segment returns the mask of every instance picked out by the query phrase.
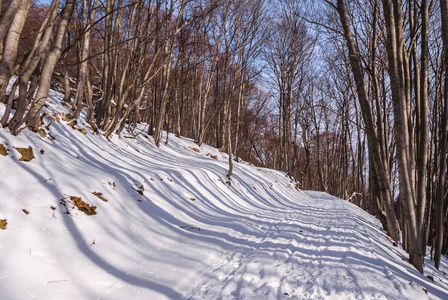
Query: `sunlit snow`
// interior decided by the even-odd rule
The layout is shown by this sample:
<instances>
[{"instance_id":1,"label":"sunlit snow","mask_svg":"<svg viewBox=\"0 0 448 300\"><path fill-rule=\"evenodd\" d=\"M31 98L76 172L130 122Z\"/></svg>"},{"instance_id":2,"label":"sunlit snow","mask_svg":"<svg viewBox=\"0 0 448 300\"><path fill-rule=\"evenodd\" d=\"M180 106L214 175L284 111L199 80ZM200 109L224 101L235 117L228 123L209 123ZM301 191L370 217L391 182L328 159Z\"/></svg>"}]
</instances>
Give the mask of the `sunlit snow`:
<instances>
[{"instance_id":1,"label":"sunlit snow","mask_svg":"<svg viewBox=\"0 0 448 300\"><path fill-rule=\"evenodd\" d=\"M52 119L47 139L26 130L14 137L5 129L0 129L0 142L8 151L8 156L0 156L0 219L7 219L7 228L0 231L0 299L343 299L448 299L448 265L444 257L441 270L435 270L431 261L426 260L425 275L433 276L434 282L418 272L408 263L406 253L389 240L376 219L352 204L324 193L298 190L295 182L283 173L235 162L232 180L226 179L227 165L226 154L206 145L199 147L191 140L170 135L168 145L155 146L143 124L133 132L124 131L120 137L114 136L109 140L88 130L87 135L73 129L61 120L61 114L69 110L58 103L62 96L53 92L47 109L46 125ZM79 197L88 204L96 207L96 215L87 215L73 206L70 196ZM35 158L29 162L19 161L20 153L14 148L32 146ZM101 193L107 202L95 196L93 192ZM86 124L81 121L77 128L86 128ZM5 107L0 103L0 116Z\"/></svg>"}]
</instances>

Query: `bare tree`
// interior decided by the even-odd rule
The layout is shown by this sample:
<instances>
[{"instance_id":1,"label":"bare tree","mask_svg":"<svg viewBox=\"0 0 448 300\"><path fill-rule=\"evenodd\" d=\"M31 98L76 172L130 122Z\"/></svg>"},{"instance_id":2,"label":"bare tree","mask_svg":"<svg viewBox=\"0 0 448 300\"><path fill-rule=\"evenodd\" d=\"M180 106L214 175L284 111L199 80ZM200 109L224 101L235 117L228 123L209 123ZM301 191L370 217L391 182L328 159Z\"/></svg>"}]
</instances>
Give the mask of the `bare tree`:
<instances>
[{"instance_id":1,"label":"bare tree","mask_svg":"<svg viewBox=\"0 0 448 300\"><path fill-rule=\"evenodd\" d=\"M88 120L91 125L94 125L93 106L93 101L91 93L89 93L87 79L88 81L88 59L90 56L91 28L92 28L97 6L97 0L89 1L83 0L82 5L80 18L80 28L82 32L78 33L84 37L79 40L84 42L80 46L80 50L81 54L79 58L79 64L77 78L77 86L74 100L70 111L67 117L68 120L72 119L76 119L79 117L83 104L84 97L88 106Z\"/></svg>"},{"instance_id":2,"label":"bare tree","mask_svg":"<svg viewBox=\"0 0 448 300\"><path fill-rule=\"evenodd\" d=\"M291 11L291 7L283 7L279 16L280 20L274 22L274 30L271 35L272 39L268 42L270 46L267 50L265 54L271 78L275 86L280 118L279 129L281 133L282 141L281 145L282 161L281 169L286 172L292 175L294 166L294 143L295 138L293 135L293 109L296 104L298 92L302 89L302 85L305 74L304 70L308 63L314 44L314 40L307 31L305 23L295 11Z\"/></svg>"},{"instance_id":3,"label":"bare tree","mask_svg":"<svg viewBox=\"0 0 448 300\"><path fill-rule=\"evenodd\" d=\"M10 93L5 113L1 121L2 126L6 126L9 118L13 102L13 96L17 87L19 88L19 95L17 101L17 105L15 113L8 125L9 129L15 133L23 122L23 117L26 112L32 96L35 90L38 86L38 77L35 72L39 64L43 64L43 60L45 59L51 39L53 36L53 30L58 11L59 1L53 1L50 6L40 27L31 50L22 64L18 79L15 82ZM32 76L31 84L29 87L29 81ZM33 76L34 73L37 76Z\"/></svg>"},{"instance_id":4,"label":"bare tree","mask_svg":"<svg viewBox=\"0 0 448 300\"><path fill-rule=\"evenodd\" d=\"M442 36L444 53L443 60L445 65L444 72L444 79L443 102L441 110L441 115L440 133L441 137L440 142L440 158L439 174L436 199L437 200L436 221L436 228L437 232L435 248L435 255L434 259L436 268L439 269L441 256L444 233L443 223L446 212L444 207L445 203L446 178L447 159L446 155L447 151L447 130L448 108L448 70L447 66L448 60L448 0L440 0L440 5L442 24Z\"/></svg>"},{"instance_id":5,"label":"bare tree","mask_svg":"<svg viewBox=\"0 0 448 300\"><path fill-rule=\"evenodd\" d=\"M379 185L381 192L381 196L384 202L386 210L387 226L388 233L395 241L399 241L399 232L396 223L395 213L393 207L393 201L391 197L391 190L388 176L386 171L382 162L378 140L375 131L374 124L366 87L364 80L364 76L361 59L358 53L349 24L345 2L342 0L338 0L335 8L339 15L343 30L343 35L345 39L349 53L350 63L354 78L360 106L366 131L369 149L369 153L372 157Z\"/></svg>"},{"instance_id":6,"label":"bare tree","mask_svg":"<svg viewBox=\"0 0 448 300\"><path fill-rule=\"evenodd\" d=\"M4 97L8 83L14 71L17 54L17 50L21 33L26 20L26 17L32 0L16 0L18 1L13 1L3 16L0 23L0 41L3 42L3 36L6 36L6 38L1 56L0 65L0 100ZM8 26L9 24L9 28L7 31Z\"/></svg>"},{"instance_id":7,"label":"bare tree","mask_svg":"<svg viewBox=\"0 0 448 300\"><path fill-rule=\"evenodd\" d=\"M39 88L31 104L31 108L22 122L26 122L28 128L33 131L37 131L41 124L41 120L40 113L47 99L51 80L55 67L64 49L63 43L65 38L66 31L71 18L72 16L76 0L67 0L64 8L61 13L61 19L55 36L55 40L42 67L39 83ZM13 130L18 130L18 127Z\"/></svg>"}]
</instances>

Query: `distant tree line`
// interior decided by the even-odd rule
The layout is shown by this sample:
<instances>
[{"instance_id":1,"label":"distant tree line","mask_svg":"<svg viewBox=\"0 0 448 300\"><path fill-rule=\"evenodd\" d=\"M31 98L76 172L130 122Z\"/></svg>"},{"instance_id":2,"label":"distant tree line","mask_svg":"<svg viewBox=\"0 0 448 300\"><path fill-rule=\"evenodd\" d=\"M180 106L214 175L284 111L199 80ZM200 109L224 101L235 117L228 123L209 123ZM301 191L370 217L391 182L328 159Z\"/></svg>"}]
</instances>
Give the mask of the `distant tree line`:
<instances>
[{"instance_id":1,"label":"distant tree line","mask_svg":"<svg viewBox=\"0 0 448 300\"><path fill-rule=\"evenodd\" d=\"M46 5L30 0L0 0L0 102L4 103L4 114L0 116L0 125L16 134L26 128L44 135L48 132L48 123L42 114L51 87L63 91L65 104L71 109L63 118L73 126L84 110L92 130L107 137L121 133L124 128L134 131L140 123L146 124L146 133L152 136L156 145L162 144L162 131L193 138L197 144L207 143L229 153L228 178L232 176L233 162L241 159L256 165L280 170L297 179L302 189L322 190L351 201L378 217L394 241L401 241L410 255L410 261L419 271L423 270L423 258L427 245L432 246L436 267L448 249L446 172L448 97L448 1L355 0L283 1L252 0L55 0Z\"/></svg>"}]
</instances>

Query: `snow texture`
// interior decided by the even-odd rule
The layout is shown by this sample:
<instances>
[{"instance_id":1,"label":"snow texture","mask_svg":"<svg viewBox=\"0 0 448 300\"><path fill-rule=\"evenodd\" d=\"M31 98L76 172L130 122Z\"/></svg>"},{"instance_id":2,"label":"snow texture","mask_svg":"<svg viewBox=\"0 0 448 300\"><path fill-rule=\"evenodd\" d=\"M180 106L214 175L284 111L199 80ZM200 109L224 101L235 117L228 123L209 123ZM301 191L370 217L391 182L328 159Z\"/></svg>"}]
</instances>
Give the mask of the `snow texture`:
<instances>
[{"instance_id":1,"label":"snow texture","mask_svg":"<svg viewBox=\"0 0 448 300\"><path fill-rule=\"evenodd\" d=\"M407 255L401 248L393 245L375 218L350 203L325 193L298 190L294 181L281 172L235 162L233 179L227 180L227 155L207 145L199 147L189 139L169 135L169 143L156 147L144 126L138 127L134 132L124 131L120 137L114 136L109 140L87 129L87 135L70 127L60 117L69 110L59 103L62 95L52 92L47 111L46 124L51 122L46 139L26 130L14 137L5 129L0 129L0 142L7 150L8 156L0 156L0 219L7 219L7 228L0 231L0 299L343 299L448 299L447 261L443 257L441 270L434 269L433 262L426 260L425 275L433 276L434 282L416 271L407 261ZM90 206L96 206L96 214L89 216L74 206L71 196L79 197ZM19 161L20 153L14 148L32 146L35 158L29 162ZM82 119L75 128L89 128ZM96 196L92 192L102 193L107 202Z\"/></svg>"}]
</instances>

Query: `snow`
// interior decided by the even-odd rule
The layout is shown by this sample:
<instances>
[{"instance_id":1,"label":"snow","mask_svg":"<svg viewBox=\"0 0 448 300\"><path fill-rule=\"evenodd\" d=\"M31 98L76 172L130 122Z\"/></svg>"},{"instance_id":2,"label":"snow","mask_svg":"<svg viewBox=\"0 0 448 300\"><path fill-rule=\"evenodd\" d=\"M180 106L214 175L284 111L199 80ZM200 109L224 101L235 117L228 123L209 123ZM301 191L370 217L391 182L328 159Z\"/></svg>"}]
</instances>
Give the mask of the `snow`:
<instances>
[{"instance_id":1,"label":"snow","mask_svg":"<svg viewBox=\"0 0 448 300\"><path fill-rule=\"evenodd\" d=\"M282 172L255 167L243 162L234 164L234 174L231 180L226 179L228 155L206 145L199 147L191 140L170 135L169 144L156 147L142 125L133 132L124 131L121 137L114 136L109 140L88 130L87 135L71 128L60 117L69 110L59 104L62 95L52 92L46 112L53 120L46 139L26 130L14 137L5 129L0 129L0 141L8 150L8 156L0 156L0 219L7 219L7 228L0 231L0 299L409 299L448 299L447 259L443 258L441 270L436 270L431 261L426 260L425 275L433 276L434 282L416 271L407 261L406 253L390 241L375 218L348 202L321 192L297 190L295 183ZM97 209L95 215L87 215L73 205L69 196L76 196ZM19 161L20 153L14 148L32 146L35 158L29 162ZM76 128L87 128L85 121L80 121ZM93 194L100 191L107 203ZM0 104L0 116L5 108Z\"/></svg>"}]
</instances>

